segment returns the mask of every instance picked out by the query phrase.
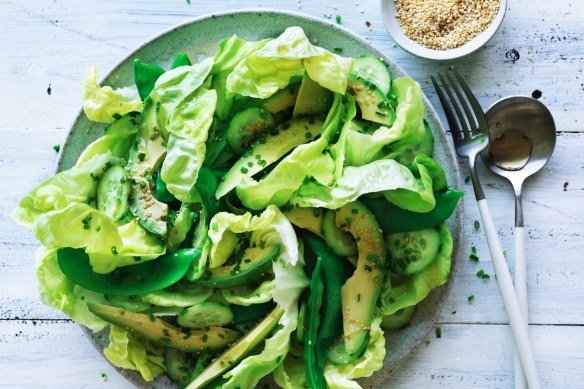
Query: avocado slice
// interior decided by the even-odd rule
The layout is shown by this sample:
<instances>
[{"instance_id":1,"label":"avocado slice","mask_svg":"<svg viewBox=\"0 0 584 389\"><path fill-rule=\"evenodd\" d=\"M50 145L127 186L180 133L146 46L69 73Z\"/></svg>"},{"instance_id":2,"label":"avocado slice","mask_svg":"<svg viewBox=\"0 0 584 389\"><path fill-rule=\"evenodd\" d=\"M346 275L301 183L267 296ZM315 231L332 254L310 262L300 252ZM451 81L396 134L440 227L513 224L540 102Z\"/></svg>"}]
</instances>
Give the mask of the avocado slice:
<instances>
[{"instance_id":1,"label":"avocado slice","mask_svg":"<svg viewBox=\"0 0 584 389\"><path fill-rule=\"evenodd\" d=\"M259 343L269 335L278 323L284 312L283 308L278 306L264 319L250 331L222 354L187 386L185 389L198 389L204 387L232 367L257 347Z\"/></svg>"},{"instance_id":2,"label":"avocado slice","mask_svg":"<svg viewBox=\"0 0 584 389\"><path fill-rule=\"evenodd\" d=\"M320 133L323 125L323 121L312 118L294 118L289 121L279 125L262 140L257 142L247 151L242 156L227 173L218 187L216 194L216 198L218 199L224 196L239 185L243 181L245 176L251 177L275 162L295 147L315 139Z\"/></svg>"},{"instance_id":3,"label":"avocado slice","mask_svg":"<svg viewBox=\"0 0 584 389\"><path fill-rule=\"evenodd\" d=\"M291 84L275 93L275 94L262 101L261 106L272 114L277 118L287 117L289 119L292 113L292 111L296 102L300 87L300 84L296 83L295 84Z\"/></svg>"},{"instance_id":4,"label":"avocado slice","mask_svg":"<svg viewBox=\"0 0 584 389\"><path fill-rule=\"evenodd\" d=\"M336 211L335 221L337 226L342 230L349 232L356 240L358 252L358 259L356 269L354 273L341 288L343 320L343 331L345 342L345 347L348 354L355 354L367 340L373 313L384 279L383 269L386 261L386 253L383 236L380 228L372 213L361 202L352 202L342 207Z\"/></svg>"},{"instance_id":5,"label":"avocado slice","mask_svg":"<svg viewBox=\"0 0 584 389\"><path fill-rule=\"evenodd\" d=\"M144 107L135 144L131 149L127 168L129 174L131 186L131 196L130 209L132 213L146 230L156 235L163 237L167 234L168 205L157 200L152 193L152 175L156 170L166 154L166 143L157 128L156 119L156 105L149 96L144 102Z\"/></svg>"},{"instance_id":6,"label":"avocado slice","mask_svg":"<svg viewBox=\"0 0 584 389\"><path fill-rule=\"evenodd\" d=\"M192 282L196 284L207 287L212 287L221 288L241 285L260 277L272 269L272 261L276 259L280 252L280 245L266 245L262 246L250 247L244 250L240 256L233 257L220 266L206 270L204 275L198 280Z\"/></svg>"},{"instance_id":7,"label":"avocado slice","mask_svg":"<svg viewBox=\"0 0 584 389\"><path fill-rule=\"evenodd\" d=\"M325 210L317 208L307 207L291 207L283 212L286 217L291 223L300 228L305 229L323 238L323 216Z\"/></svg>"},{"instance_id":8,"label":"avocado slice","mask_svg":"<svg viewBox=\"0 0 584 389\"><path fill-rule=\"evenodd\" d=\"M302 115L313 115L326 114L329 110L333 101L333 95L331 91L323 87L308 77L308 76L305 72L294 108L293 117L296 117Z\"/></svg>"},{"instance_id":9,"label":"avocado slice","mask_svg":"<svg viewBox=\"0 0 584 389\"><path fill-rule=\"evenodd\" d=\"M347 89L354 97L361 110L361 118L387 126L392 125L396 117L394 110L389 100L376 85L362 76L351 72Z\"/></svg>"},{"instance_id":10,"label":"avocado slice","mask_svg":"<svg viewBox=\"0 0 584 389\"><path fill-rule=\"evenodd\" d=\"M207 350L219 350L234 342L240 333L231 329L215 326L197 330L192 330L185 332L163 320L144 314L129 311L122 308L114 307L102 304L88 303L88 309L97 316L110 323L121 327L146 339L156 344L166 347L171 347L180 350L190 352L199 352Z\"/></svg>"}]
</instances>

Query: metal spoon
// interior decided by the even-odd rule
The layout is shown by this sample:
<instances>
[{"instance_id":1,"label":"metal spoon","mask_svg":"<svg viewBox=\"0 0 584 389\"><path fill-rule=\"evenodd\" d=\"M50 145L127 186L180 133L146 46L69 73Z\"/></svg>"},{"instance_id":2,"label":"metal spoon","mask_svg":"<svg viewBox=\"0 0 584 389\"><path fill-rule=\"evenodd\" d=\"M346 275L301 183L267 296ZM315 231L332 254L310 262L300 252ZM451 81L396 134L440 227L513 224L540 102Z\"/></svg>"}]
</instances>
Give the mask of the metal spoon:
<instances>
[{"instance_id":1,"label":"metal spoon","mask_svg":"<svg viewBox=\"0 0 584 389\"><path fill-rule=\"evenodd\" d=\"M526 264L522 199L522 185L525 179L537 172L546 164L553 152L556 141L556 132L555 125L552 115L545 105L538 100L529 97L519 96L512 96L500 100L490 107L486 113L486 117L489 125L489 146L481 155L485 164L492 172L509 180L513 187L515 195L515 227L514 231L515 245L515 287L524 317L528 324L527 283ZM527 388L524 375L517 355L515 355L515 389Z\"/></svg>"}]
</instances>

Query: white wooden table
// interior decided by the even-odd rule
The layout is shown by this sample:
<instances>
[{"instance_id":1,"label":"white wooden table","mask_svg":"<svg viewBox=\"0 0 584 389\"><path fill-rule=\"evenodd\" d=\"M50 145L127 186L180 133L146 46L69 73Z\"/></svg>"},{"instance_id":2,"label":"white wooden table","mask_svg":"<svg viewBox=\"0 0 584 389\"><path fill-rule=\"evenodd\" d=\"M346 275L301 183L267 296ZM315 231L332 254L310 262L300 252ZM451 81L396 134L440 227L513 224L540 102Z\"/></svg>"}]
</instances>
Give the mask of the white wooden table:
<instances>
[{"instance_id":1,"label":"white wooden table","mask_svg":"<svg viewBox=\"0 0 584 389\"><path fill-rule=\"evenodd\" d=\"M428 75L448 65L417 59L395 46L382 26L378 1L352 0L268 0L193 1L177 0L132 1L128 0L47 0L23 1L0 0L0 384L0 388L132 388L93 348L76 325L54 309L42 305L38 299L33 260L37 243L31 235L11 222L8 215L23 195L53 173L56 159L54 145L63 143L69 126L80 107L80 81L86 67L96 64L103 75L142 41L170 27L209 12L239 8L275 7L302 12L319 17L341 15L343 25L362 35L384 51L418 81L434 104L438 103ZM584 3L577 0L510 0L506 19L494 39L484 49L456 63L485 108L502 96L517 94L531 95L536 88L543 93L542 100L555 115L558 133L556 153L543 171L526 183L525 200L531 335L545 388L584 388L584 203L584 24ZM470 185L466 184L464 253L470 254L471 244L477 247L481 262L472 264L464 254L458 266L454 287L438 321L443 333L439 340L432 331L424 344L395 372L393 388L511 388L513 384L513 355L511 339L495 280L482 281L474 274L480 269L493 274L482 232L471 225L479 216ZM482 169L480 173L503 244L513 259L513 203L510 185ZM506 56L506 52L515 48L521 57L514 64ZM469 295L476 296L472 305L466 301Z\"/></svg>"}]
</instances>

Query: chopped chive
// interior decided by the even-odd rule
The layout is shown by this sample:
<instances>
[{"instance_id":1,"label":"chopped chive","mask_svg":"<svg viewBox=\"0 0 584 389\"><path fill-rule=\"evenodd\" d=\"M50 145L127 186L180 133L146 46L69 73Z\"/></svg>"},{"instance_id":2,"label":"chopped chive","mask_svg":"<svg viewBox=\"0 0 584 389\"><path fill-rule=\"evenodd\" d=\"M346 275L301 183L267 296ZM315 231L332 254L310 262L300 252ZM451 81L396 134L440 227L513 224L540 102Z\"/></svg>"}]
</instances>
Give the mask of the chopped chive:
<instances>
[{"instance_id":1,"label":"chopped chive","mask_svg":"<svg viewBox=\"0 0 584 389\"><path fill-rule=\"evenodd\" d=\"M62 147L58 144L56 145L55 145L52 147L54 151L58 153L60 151L60 147Z\"/></svg>"},{"instance_id":2,"label":"chopped chive","mask_svg":"<svg viewBox=\"0 0 584 389\"><path fill-rule=\"evenodd\" d=\"M335 51L333 52L339 53L343 53L343 49L339 47L337 47L333 49Z\"/></svg>"},{"instance_id":3,"label":"chopped chive","mask_svg":"<svg viewBox=\"0 0 584 389\"><path fill-rule=\"evenodd\" d=\"M111 249L112 254L114 255L118 255L117 247L116 246L112 246Z\"/></svg>"},{"instance_id":4,"label":"chopped chive","mask_svg":"<svg viewBox=\"0 0 584 389\"><path fill-rule=\"evenodd\" d=\"M474 223L474 228L478 230L480 227L480 222L477 220L475 220Z\"/></svg>"},{"instance_id":5,"label":"chopped chive","mask_svg":"<svg viewBox=\"0 0 584 389\"><path fill-rule=\"evenodd\" d=\"M358 214L358 209L355 209L355 208L350 211L354 214Z\"/></svg>"},{"instance_id":6,"label":"chopped chive","mask_svg":"<svg viewBox=\"0 0 584 389\"><path fill-rule=\"evenodd\" d=\"M467 297L467 301L470 303L471 303L475 300L475 296L474 295L470 295Z\"/></svg>"},{"instance_id":7,"label":"chopped chive","mask_svg":"<svg viewBox=\"0 0 584 389\"><path fill-rule=\"evenodd\" d=\"M336 15L336 22L337 24L341 24L342 23L342 19L340 15Z\"/></svg>"},{"instance_id":8,"label":"chopped chive","mask_svg":"<svg viewBox=\"0 0 584 389\"><path fill-rule=\"evenodd\" d=\"M487 280L491 278L489 274L488 274L482 269L476 273L476 276L484 280Z\"/></svg>"},{"instance_id":9,"label":"chopped chive","mask_svg":"<svg viewBox=\"0 0 584 389\"><path fill-rule=\"evenodd\" d=\"M246 173L248 172L248 169L244 167L242 167L241 170L241 172L245 174Z\"/></svg>"},{"instance_id":10,"label":"chopped chive","mask_svg":"<svg viewBox=\"0 0 584 389\"><path fill-rule=\"evenodd\" d=\"M437 326L435 329L435 332L436 338L441 338L442 334L442 330L441 327Z\"/></svg>"},{"instance_id":11,"label":"chopped chive","mask_svg":"<svg viewBox=\"0 0 584 389\"><path fill-rule=\"evenodd\" d=\"M471 246L471 253L476 254L477 254L477 250L476 246Z\"/></svg>"},{"instance_id":12,"label":"chopped chive","mask_svg":"<svg viewBox=\"0 0 584 389\"><path fill-rule=\"evenodd\" d=\"M466 176L464 180L464 181L467 185L470 181L470 176Z\"/></svg>"},{"instance_id":13,"label":"chopped chive","mask_svg":"<svg viewBox=\"0 0 584 389\"><path fill-rule=\"evenodd\" d=\"M469 259L473 262L477 263L479 261L479 257L476 255L475 254L471 254L469 257Z\"/></svg>"},{"instance_id":14,"label":"chopped chive","mask_svg":"<svg viewBox=\"0 0 584 389\"><path fill-rule=\"evenodd\" d=\"M357 302L360 302L361 298L361 294L357 294Z\"/></svg>"},{"instance_id":15,"label":"chopped chive","mask_svg":"<svg viewBox=\"0 0 584 389\"><path fill-rule=\"evenodd\" d=\"M107 381L107 374L105 373L101 373L101 377L104 382Z\"/></svg>"}]
</instances>

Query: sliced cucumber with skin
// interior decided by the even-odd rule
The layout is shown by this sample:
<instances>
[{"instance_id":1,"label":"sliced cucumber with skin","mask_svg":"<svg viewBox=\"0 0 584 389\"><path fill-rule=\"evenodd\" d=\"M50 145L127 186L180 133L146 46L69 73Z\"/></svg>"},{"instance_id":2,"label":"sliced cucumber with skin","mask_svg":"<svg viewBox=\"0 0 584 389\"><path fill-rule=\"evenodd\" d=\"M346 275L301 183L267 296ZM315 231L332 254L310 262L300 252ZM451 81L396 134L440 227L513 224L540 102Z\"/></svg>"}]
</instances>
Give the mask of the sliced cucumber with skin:
<instances>
[{"instance_id":1,"label":"sliced cucumber with skin","mask_svg":"<svg viewBox=\"0 0 584 389\"><path fill-rule=\"evenodd\" d=\"M395 330L403 328L409 324L416 311L416 307L417 306L414 305L401 309L397 311L393 314L388 316L384 316L381 323L381 328L385 330Z\"/></svg>"},{"instance_id":2,"label":"sliced cucumber with skin","mask_svg":"<svg viewBox=\"0 0 584 389\"><path fill-rule=\"evenodd\" d=\"M212 302L203 302L187 308L180 313L177 319L177 322L181 327L199 329L214 326L220 326L228 324L233 321L233 314L230 308L224 305Z\"/></svg>"},{"instance_id":3,"label":"sliced cucumber with skin","mask_svg":"<svg viewBox=\"0 0 584 389\"><path fill-rule=\"evenodd\" d=\"M392 270L397 273L405 275L413 275L422 271L433 262L440 250L441 244L441 237L439 231L433 227L426 229L416 231L388 234L385 239L389 263Z\"/></svg>"},{"instance_id":4,"label":"sliced cucumber with skin","mask_svg":"<svg viewBox=\"0 0 584 389\"><path fill-rule=\"evenodd\" d=\"M389 93L391 86L391 78L387 67L383 60L380 58L369 56L361 56L355 59L353 69L352 67L352 72L370 81L378 87L381 92L385 95Z\"/></svg>"},{"instance_id":5,"label":"sliced cucumber with skin","mask_svg":"<svg viewBox=\"0 0 584 389\"><path fill-rule=\"evenodd\" d=\"M253 107L239 112L233 116L226 130L226 136L229 147L238 155L242 155L252 142L258 139L271 128L275 126L276 122L272 114L263 108L257 107Z\"/></svg>"},{"instance_id":6,"label":"sliced cucumber with skin","mask_svg":"<svg viewBox=\"0 0 584 389\"><path fill-rule=\"evenodd\" d=\"M349 81L347 89L354 97L356 102L359 106L361 111L361 118L387 126L392 125L396 118L394 110L385 94L373 83L365 78L352 72L349 77Z\"/></svg>"},{"instance_id":7,"label":"sliced cucumber with skin","mask_svg":"<svg viewBox=\"0 0 584 389\"><path fill-rule=\"evenodd\" d=\"M171 380L172 381L181 387L183 387L189 384L191 379L194 361L193 355L173 348L166 348L164 355L164 365L166 368L166 373Z\"/></svg>"},{"instance_id":8,"label":"sliced cucumber with skin","mask_svg":"<svg viewBox=\"0 0 584 389\"><path fill-rule=\"evenodd\" d=\"M360 347L355 353L351 354L348 353L345 346L345 340L343 336L339 337L330 350L327 355L328 360L335 365L341 365L348 364L352 363L362 356L365 352L367 348L369 341L369 336L368 333Z\"/></svg>"},{"instance_id":9,"label":"sliced cucumber with skin","mask_svg":"<svg viewBox=\"0 0 584 389\"><path fill-rule=\"evenodd\" d=\"M116 222L124 218L128 210L130 190L130 183L126 175L125 169L119 165L114 165L105 171L100 180L97 187L97 208L103 213L111 219Z\"/></svg>"},{"instance_id":10,"label":"sliced cucumber with skin","mask_svg":"<svg viewBox=\"0 0 584 389\"><path fill-rule=\"evenodd\" d=\"M335 211L327 210L324 215L322 229L325 242L333 251L336 255L347 257L356 256L358 253L356 241L350 233L342 230L336 226L335 219Z\"/></svg>"}]
</instances>

